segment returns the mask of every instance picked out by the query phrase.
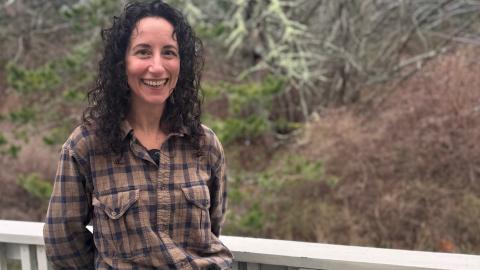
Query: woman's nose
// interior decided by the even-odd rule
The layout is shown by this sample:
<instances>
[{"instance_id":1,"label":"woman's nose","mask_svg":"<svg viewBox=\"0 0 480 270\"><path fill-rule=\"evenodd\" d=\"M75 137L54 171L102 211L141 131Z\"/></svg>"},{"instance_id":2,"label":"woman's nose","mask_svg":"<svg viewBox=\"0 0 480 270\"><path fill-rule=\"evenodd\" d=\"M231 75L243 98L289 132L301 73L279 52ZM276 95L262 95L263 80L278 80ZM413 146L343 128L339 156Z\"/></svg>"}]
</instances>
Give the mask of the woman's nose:
<instances>
[{"instance_id":1,"label":"woman's nose","mask_svg":"<svg viewBox=\"0 0 480 270\"><path fill-rule=\"evenodd\" d=\"M154 56L156 57L152 58L152 61L149 67L149 72L157 74L159 73L163 73L165 71L163 59L159 56Z\"/></svg>"}]
</instances>

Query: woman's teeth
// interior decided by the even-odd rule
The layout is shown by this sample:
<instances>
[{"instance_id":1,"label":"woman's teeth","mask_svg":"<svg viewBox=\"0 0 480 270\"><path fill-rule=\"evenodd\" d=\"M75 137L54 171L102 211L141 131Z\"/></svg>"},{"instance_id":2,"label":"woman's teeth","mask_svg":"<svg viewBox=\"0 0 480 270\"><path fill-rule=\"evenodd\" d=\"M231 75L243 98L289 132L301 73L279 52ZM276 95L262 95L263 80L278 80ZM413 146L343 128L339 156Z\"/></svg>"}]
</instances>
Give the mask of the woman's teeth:
<instances>
[{"instance_id":1,"label":"woman's teeth","mask_svg":"<svg viewBox=\"0 0 480 270\"><path fill-rule=\"evenodd\" d=\"M145 79L141 81L146 85L152 87L158 87L166 85L168 81L168 79L156 80L145 80Z\"/></svg>"}]
</instances>

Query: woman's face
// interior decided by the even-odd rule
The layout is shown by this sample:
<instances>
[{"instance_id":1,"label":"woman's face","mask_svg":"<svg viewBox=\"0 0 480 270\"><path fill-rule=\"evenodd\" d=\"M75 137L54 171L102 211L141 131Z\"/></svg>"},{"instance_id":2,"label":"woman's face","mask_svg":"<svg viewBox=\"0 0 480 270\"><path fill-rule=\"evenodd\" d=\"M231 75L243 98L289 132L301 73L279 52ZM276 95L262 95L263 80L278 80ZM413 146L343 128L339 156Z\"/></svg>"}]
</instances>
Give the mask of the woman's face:
<instances>
[{"instance_id":1,"label":"woman's face","mask_svg":"<svg viewBox=\"0 0 480 270\"><path fill-rule=\"evenodd\" d=\"M126 73L129 87L132 91L132 99L134 106L153 105L159 105L163 106L175 87L178 79L180 67L180 60L178 44L173 34L174 28L167 20L159 17L147 17L138 21L136 28L132 32L125 57L126 67Z\"/></svg>"}]
</instances>

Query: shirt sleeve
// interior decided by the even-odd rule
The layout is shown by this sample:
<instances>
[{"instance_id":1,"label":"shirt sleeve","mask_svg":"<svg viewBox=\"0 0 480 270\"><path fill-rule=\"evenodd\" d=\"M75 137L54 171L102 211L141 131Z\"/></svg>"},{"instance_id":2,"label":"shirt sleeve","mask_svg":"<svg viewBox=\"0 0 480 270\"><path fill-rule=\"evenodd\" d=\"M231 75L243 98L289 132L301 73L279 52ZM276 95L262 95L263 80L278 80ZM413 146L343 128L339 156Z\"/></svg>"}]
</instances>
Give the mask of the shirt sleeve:
<instances>
[{"instance_id":1,"label":"shirt sleeve","mask_svg":"<svg viewBox=\"0 0 480 270\"><path fill-rule=\"evenodd\" d=\"M219 237L223 223L224 223L227 206L227 184L226 165L224 152L221 144L215 135L212 149L214 149L210 154L213 162L212 177L211 182L212 180L211 205L210 209L211 229L212 233Z\"/></svg>"},{"instance_id":2,"label":"shirt sleeve","mask_svg":"<svg viewBox=\"0 0 480 270\"><path fill-rule=\"evenodd\" d=\"M80 164L85 162L76 156L72 149L65 146L62 149L57 169L53 191L51 196L44 227L44 238L47 256L54 269L94 269L94 246L92 233L86 229L86 225L90 222L92 209L91 208L91 194L88 187L85 172Z\"/></svg>"}]
</instances>

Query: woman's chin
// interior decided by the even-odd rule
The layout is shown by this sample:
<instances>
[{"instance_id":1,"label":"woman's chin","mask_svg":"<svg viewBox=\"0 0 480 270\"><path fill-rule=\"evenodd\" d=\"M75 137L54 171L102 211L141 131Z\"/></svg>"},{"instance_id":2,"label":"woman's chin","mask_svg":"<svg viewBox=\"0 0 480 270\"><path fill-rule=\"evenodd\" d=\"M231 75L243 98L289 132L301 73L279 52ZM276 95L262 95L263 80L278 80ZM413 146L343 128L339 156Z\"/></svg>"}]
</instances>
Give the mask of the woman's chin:
<instances>
[{"instance_id":1,"label":"woman's chin","mask_svg":"<svg viewBox=\"0 0 480 270\"><path fill-rule=\"evenodd\" d=\"M132 103L133 106L141 107L148 106L148 107L153 106L164 106L168 98L169 97L163 96L144 96L135 98L133 98Z\"/></svg>"},{"instance_id":2,"label":"woman's chin","mask_svg":"<svg viewBox=\"0 0 480 270\"><path fill-rule=\"evenodd\" d=\"M146 100L145 100L147 104L152 105L159 105L163 106L166 102L166 98L154 98Z\"/></svg>"}]
</instances>

